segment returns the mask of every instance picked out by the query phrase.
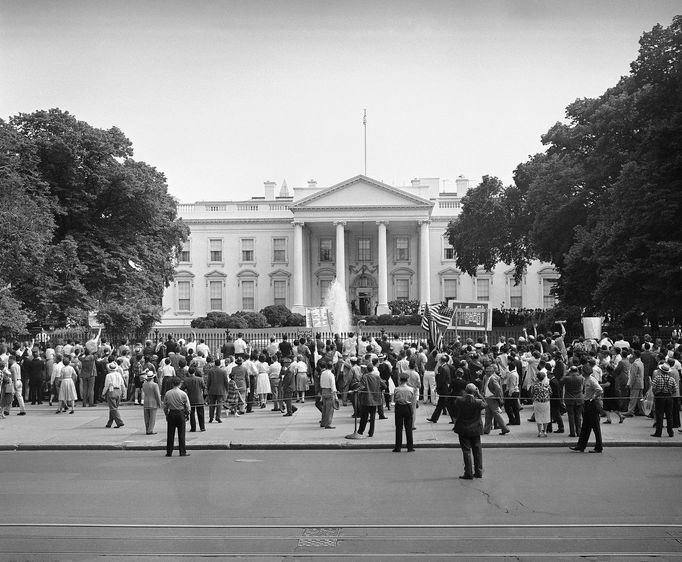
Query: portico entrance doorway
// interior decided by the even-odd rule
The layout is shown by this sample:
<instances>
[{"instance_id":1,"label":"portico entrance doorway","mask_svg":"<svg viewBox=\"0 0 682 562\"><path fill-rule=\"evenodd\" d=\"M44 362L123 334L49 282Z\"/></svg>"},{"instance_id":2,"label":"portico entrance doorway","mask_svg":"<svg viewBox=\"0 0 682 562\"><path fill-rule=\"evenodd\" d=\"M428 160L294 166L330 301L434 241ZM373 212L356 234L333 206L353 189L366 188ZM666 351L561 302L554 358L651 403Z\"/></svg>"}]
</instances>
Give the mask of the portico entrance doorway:
<instances>
[{"instance_id":1,"label":"portico entrance doorway","mask_svg":"<svg viewBox=\"0 0 682 562\"><path fill-rule=\"evenodd\" d=\"M351 305L355 304L353 308L353 313L363 316L374 314L375 307L377 302L377 285L375 277L371 273L365 270L368 268L362 268L359 275L352 279L350 286L350 291L353 301Z\"/></svg>"}]
</instances>

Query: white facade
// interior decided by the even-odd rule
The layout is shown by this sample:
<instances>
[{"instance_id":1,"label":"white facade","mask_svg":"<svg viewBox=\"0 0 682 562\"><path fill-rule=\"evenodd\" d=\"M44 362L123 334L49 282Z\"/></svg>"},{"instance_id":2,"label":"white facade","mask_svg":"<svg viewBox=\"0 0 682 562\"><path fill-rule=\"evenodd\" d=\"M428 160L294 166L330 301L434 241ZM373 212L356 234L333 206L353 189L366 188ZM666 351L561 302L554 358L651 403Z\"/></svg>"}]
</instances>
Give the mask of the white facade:
<instances>
[{"instance_id":1,"label":"white facade","mask_svg":"<svg viewBox=\"0 0 682 562\"><path fill-rule=\"evenodd\" d=\"M521 308L547 308L555 303L549 292L558 275L551 265L532 263L520 284L514 287L512 267L501 264L491 272L482 271L474 278L457 270L452 252L444 236L449 221L459 213L460 201L468 187L468 180L461 178L451 183L432 178L413 180L410 186L397 188L360 175L330 187L320 188L312 180L305 188L295 188L291 194L285 182L277 192L274 182L265 182L265 196L242 201L213 201L178 205L179 216L190 226L191 234L180 255L175 279L163 296L163 325L187 325L193 319L214 311L260 310L268 305L283 304L296 312L303 312L305 307L321 305L327 287L336 277L345 284L348 297L362 314L389 314L388 302L399 298L433 302L454 298L464 301L490 301L494 307Z\"/></svg>"}]
</instances>

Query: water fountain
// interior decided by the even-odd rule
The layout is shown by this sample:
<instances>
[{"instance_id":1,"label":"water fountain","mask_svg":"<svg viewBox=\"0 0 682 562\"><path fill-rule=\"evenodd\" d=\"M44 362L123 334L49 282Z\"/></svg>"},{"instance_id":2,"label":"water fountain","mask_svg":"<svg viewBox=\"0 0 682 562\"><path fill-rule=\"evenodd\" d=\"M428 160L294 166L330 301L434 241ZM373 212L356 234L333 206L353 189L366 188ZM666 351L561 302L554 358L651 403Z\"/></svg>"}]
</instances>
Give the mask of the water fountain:
<instances>
[{"instance_id":1,"label":"water fountain","mask_svg":"<svg viewBox=\"0 0 682 562\"><path fill-rule=\"evenodd\" d=\"M345 289L343 285L334 279L329 288L324 300L324 304L328 310L330 318L331 329L333 333L346 333L350 331L352 319Z\"/></svg>"}]
</instances>

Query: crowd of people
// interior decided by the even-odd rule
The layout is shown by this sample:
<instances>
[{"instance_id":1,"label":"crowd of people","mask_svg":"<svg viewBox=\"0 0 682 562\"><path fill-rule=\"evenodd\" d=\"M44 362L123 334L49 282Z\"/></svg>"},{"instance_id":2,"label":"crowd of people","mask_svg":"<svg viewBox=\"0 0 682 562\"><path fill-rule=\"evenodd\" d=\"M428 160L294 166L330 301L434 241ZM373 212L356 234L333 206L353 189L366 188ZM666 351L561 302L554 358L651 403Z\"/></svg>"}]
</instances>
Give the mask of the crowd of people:
<instances>
[{"instance_id":1,"label":"crowd of people","mask_svg":"<svg viewBox=\"0 0 682 562\"><path fill-rule=\"evenodd\" d=\"M106 401L110 411L107 428L125 425L117 408L124 401L144 407L146 433L155 434L156 411L163 407L168 423L169 440L182 433L180 451L184 455L184 424L188 419L191 431L205 431L206 403L209 423L222 423L224 415L238 417L259 408L290 416L308 399L320 410L320 428L333 429L333 415L342 405L352 407L352 415L359 420L356 438L372 438L377 417L385 420L387 411L394 410L396 433L394 452L401 451L404 431L407 451L414 451L413 434L419 402L432 403L435 407L427 422L437 423L443 413L451 420L465 455L465 477L482 475L480 436L495 429L505 436L521 423L521 409L533 409L529 421L536 424L538 438L565 431L563 417L567 418L569 435L578 438L574 450L585 451L591 432L595 433L594 453L602 450L600 417L607 423L637 415L648 415L655 419L654 437L662 436L664 420L669 437L680 427L680 351L678 335L665 342L648 336L627 342L620 334L613 341L606 332L599 340L580 338L566 344L563 324L558 324L558 331L548 335L523 333L521 337L489 342L484 338L457 340L438 350L424 342L409 342L385 334L378 338L353 334L324 341L319 334L292 340L271 338L266 346L252 347L240 332L235 338L228 335L220 349L212 349L202 340L177 340L171 335L159 343L106 342L98 335L86 342L0 342L1 404L0 416L9 415L12 407L18 407L18 415L26 415L25 403L55 405L55 413L74 413L77 400L86 408Z\"/></svg>"}]
</instances>

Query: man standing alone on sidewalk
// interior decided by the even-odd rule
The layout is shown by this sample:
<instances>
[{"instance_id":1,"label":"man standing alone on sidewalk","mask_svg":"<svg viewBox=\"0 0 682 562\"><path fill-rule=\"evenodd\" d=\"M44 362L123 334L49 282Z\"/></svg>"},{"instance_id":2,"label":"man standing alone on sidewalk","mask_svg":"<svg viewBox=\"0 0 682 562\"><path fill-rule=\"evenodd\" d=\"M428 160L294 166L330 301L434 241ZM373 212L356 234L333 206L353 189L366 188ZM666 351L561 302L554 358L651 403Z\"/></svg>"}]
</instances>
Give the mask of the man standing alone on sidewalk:
<instances>
[{"instance_id":1,"label":"man standing alone on sidewalk","mask_svg":"<svg viewBox=\"0 0 682 562\"><path fill-rule=\"evenodd\" d=\"M167 424L167 438L166 457L172 456L176 429L178 434L178 444L180 456L190 456L186 451L185 436L185 423L190 413L190 403L187 394L179 388L182 381L179 377L173 377L173 387L164 395L164 412L166 416Z\"/></svg>"},{"instance_id":2,"label":"man standing alone on sidewalk","mask_svg":"<svg viewBox=\"0 0 682 562\"><path fill-rule=\"evenodd\" d=\"M403 427L405 428L407 447L407 451L412 452L415 450L413 444L413 411L412 407L414 399L414 389L407 384L408 379L408 375L405 373L400 375L400 384L395 390L394 394L395 434L395 444L393 452L400 452L402 445L402 437Z\"/></svg>"}]
</instances>

